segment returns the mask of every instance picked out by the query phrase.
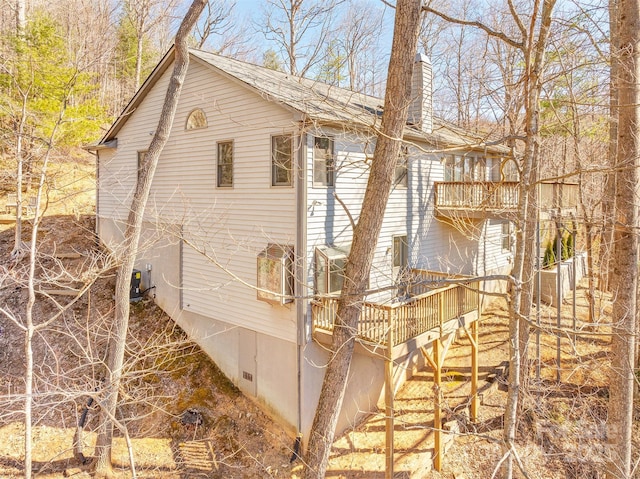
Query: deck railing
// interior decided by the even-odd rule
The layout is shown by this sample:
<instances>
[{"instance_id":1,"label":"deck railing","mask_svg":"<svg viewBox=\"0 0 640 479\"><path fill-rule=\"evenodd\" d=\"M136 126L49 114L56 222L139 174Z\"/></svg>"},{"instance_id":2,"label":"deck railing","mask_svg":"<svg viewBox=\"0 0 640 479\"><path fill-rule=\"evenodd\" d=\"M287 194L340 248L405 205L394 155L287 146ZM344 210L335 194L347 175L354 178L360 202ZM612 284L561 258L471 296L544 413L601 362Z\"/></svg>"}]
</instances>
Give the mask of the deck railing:
<instances>
[{"instance_id":1,"label":"deck railing","mask_svg":"<svg viewBox=\"0 0 640 479\"><path fill-rule=\"evenodd\" d=\"M419 294L388 304L380 304L364 301L358 326L357 337L365 341L388 346L391 336L392 347L406 342L426 332L440 327L446 322L478 309L479 303L479 282L470 282L463 284L456 284L429 290L428 286ZM333 331L338 302L338 298L319 298L312 303L313 328L329 332ZM413 282L410 288L414 293L418 287L422 288L423 281ZM422 271L424 279L431 272Z\"/></svg>"},{"instance_id":2,"label":"deck railing","mask_svg":"<svg viewBox=\"0 0 640 479\"><path fill-rule=\"evenodd\" d=\"M455 208L479 210L513 210L517 208L519 196L518 182L435 182L436 207L449 208Z\"/></svg>"},{"instance_id":3,"label":"deck railing","mask_svg":"<svg viewBox=\"0 0 640 479\"><path fill-rule=\"evenodd\" d=\"M519 195L519 184L515 182L435 182L435 204L437 208L446 208L479 211L515 211L518 205ZM539 192L540 206L542 210L576 208L578 203L578 185L573 183L541 182L539 186Z\"/></svg>"},{"instance_id":4,"label":"deck railing","mask_svg":"<svg viewBox=\"0 0 640 479\"><path fill-rule=\"evenodd\" d=\"M578 204L579 185L574 183L560 183L544 182L540 184L540 206L543 210L554 209L560 209L577 208Z\"/></svg>"}]
</instances>

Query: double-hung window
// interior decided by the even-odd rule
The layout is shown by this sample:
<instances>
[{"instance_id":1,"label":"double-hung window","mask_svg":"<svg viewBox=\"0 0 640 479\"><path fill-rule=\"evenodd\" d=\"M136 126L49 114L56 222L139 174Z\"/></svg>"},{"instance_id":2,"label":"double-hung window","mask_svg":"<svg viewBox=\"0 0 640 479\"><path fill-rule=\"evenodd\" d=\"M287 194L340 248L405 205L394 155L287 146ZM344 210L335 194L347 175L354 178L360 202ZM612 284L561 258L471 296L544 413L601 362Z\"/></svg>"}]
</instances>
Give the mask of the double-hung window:
<instances>
[{"instance_id":1,"label":"double-hung window","mask_svg":"<svg viewBox=\"0 0 640 479\"><path fill-rule=\"evenodd\" d=\"M403 270L407 268L408 264L408 244L407 235L401 236L393 236L393 264L394 270L397 268Z\"/></svg>"},{"instance_id":2,"label":"double-hung window","mask_svg":"<svg viewBox=\"0 0 640 479\"><path fill-rule=\"evenodd\" d=\"M461 182L463 179L463 161L461 157L453 155L448 155L445 160L445 170L444 172L445 182Z\"/></svg>"},{"instance_id":3,"label":"double-hung window","mask_svg":"<svg viewBox=\"0 0 640 479\"><path fill-rule=\"evenodd\" d=\"M313 186L334 186L335 178L334 141L332 138L326 137L314 137L313 162Z\"/></svg>"},{"instance_id":4,"label":"double-hung window","mask_svg":"<svg viewBox=\"0 0 640 479\"><path fill-rule=\"evenodd\" d=\"M272 165L272 186L292 186L293 146L292 135L279 135L272 137L271 151Z\"/></svg>"},{"instance_id":5,"label":"double-hung window","mask_svg":"<svg viewBox=\"0 0 640 479\"><path fill-rule=\"evenodd\" d=\"M504 220L501 224L501 246L503 252L511 252L514 244L513 231L512 223L508 220Z\"/></svg>"},{"instance_id":6,"label":"double-hung window","mask_svg":"<svg viewBox=\"0 0 640 479\"><path fill-rule=\"evenodd\" d=\"M229 141L227 142L219 142L217 145L217 187L233 187L233 142Z\"/></svg>"},{"instance_id":7,"label":"double-hung window","mask_svg":"<svg viewBox=\"0 0 640 479\"><path fill-rule=\"evenodd\" d=\"M279 304L285 304L293 301L293 292L294 287L293 280L293 246L273 244L269 244L266 248L259 253L257 259L257 299L268 302Z\"/></svg>"},{"instance_id":8,"label":"double-hung window","mask_svg":"<svg viewBox=\"0 0 640 479\"><path fill-rule=\"evenodd\" d=\"M402 145L397 162L395 170L395 179L394 184L402 186L407 187L408 183L408 159L409 151L407 145Z\"/></svg>"}]
</instances>

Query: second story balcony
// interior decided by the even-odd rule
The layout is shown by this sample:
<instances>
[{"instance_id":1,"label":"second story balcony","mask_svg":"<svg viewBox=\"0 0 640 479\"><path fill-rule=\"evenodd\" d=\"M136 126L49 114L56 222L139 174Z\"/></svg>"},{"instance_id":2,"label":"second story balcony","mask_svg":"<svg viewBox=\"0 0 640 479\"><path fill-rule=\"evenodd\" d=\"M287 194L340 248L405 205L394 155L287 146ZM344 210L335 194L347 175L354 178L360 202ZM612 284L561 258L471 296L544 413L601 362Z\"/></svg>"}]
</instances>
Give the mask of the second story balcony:
<instances>
[{"instance_id":1,"label":"second story balcony","mask_svg":"<svg viewBox=\"0 0 640 479\"><path fill-rule=\"evenodd\" d=\"M518 182L485 182L472 181L468 182L435 182L435 207L437 216L452 218L500 218L509 219L513 217L517 211L520 195ZM562 215L576 212L578 204L578 185L573 183L541 182L539 186L539 197L540 209L544 214L554 213Z\"/></svg>"}]
</instances>

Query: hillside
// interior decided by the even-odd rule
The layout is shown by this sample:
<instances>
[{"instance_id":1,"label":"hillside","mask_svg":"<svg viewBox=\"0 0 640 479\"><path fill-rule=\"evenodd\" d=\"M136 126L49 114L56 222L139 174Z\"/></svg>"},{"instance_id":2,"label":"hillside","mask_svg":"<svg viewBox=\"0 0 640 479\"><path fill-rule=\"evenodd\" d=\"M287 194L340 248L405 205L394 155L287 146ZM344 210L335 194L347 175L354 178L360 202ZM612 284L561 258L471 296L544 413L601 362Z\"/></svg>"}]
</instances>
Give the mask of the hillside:
<instances>
[{"instance_id":1,"label":"hillside","mask_svg":"<svg viewBox=\"0 0 640 479\"><path fill-rule=\"evenodd\" d=\"M130 331L125 401L121 411L132 439L139 478L179 478L186 471L206 473L211 477L286 477L293 440L235 388L194 344L148 299L133 306ZM35 351L37 395L35 413L34 456L38 477L61 477L64 471L81 465L74 459L72 448L75 429L93 384L98 384L112 304L113 273L97 280L88 293L67 313L37 337ZM21 332L3 316L0 320L2 353L0 360L3 373L0 379L0 411L0 478L21 477L23 427L20 423L22 404L16 396L21 392L24 367ZM43 226L41 255L52 254L69 270L80 269L95 247L92 217L54 216L46 219ZM26 302L25 290L5 280L0 296L1 303L17 310ZM91 457L98 412L90 407L84 440L83 454ZM116 439L116 464L124 468L129 464L123 437ZM11 248L12 231L8 229L0 234L1 256L6 259ZM198 411L204 423L197 426L182 423L184 411ZM37 309L36 322L42 321L54 311L52 305L40 304ZM17 268L3 260L3 268ZM67 296L58 296L62 303Z\"/></svg>"},{"instance_id":2,"label":"hillside","mask_svg":"<svg viewBox=\"0 0 640 479\"><path fill-rule=\"evenodd\" d=\"M299 461L290 464L294 439L238 391L213 364L148 298L133 306L120 420L126 424L132 445L138 478L177 478L198 477L231 478L296 477L300 469ZM608 362L610 297L597 295L598 324L586 324L585 288L577 288L577 336L563 334L561 342L561 383L556 382L556 339L549 328L556 323L555 309L541 308L541 380L530 379L530 391L521 416L518 449L529 478L602 478L606 440L605 428L609 370ZM36 378L34 448L36 478L61 478L65 472L87 477L77 452L92 457L98 411L86 403L100 384L113 302L113 270L104 270L84 296L35 337ZM483 397L479 424L470 424L461 410L469 395L469 341L462 336L452 345L445 363L445 417L457 425L456 439L446 454L442 474L430 470L433 441L433 391L431 370L422 371L398 391L396 405L396 477L473 478L490 477L501 456L502 416L506 399L503 370L495 369L508 359L507 313L502 299L483 313L480 346L480 365ZM93 167L89 158L72 164L58 163L56 183L38 239L38 276L43 279L35 311L35 323L41 323L74 298L68 292L78 288L90 269L107 261L96 242L92 212L94 193ZM21 477L23 455L23 385L24 369L23 332L3 314L0 325L0 478ZM342 478L384 477L384 416L379 413L336 440L327 477ZM12 261L8 257L13 245L13 224L6 223L0 232L0 305L23 321L27 294L23 284L26 260ZM131 477L125 438L120 433L116 439L115 458L121 477ZM75 457L73 447L76 427L86 410L87 419ZM563 327L572 325L572 297L568 297L563 308ZM25 240L29 237L29 224L25 224ZM534 343L530 352L532 360L536 355Z\"/></svg>"}]
</instances>

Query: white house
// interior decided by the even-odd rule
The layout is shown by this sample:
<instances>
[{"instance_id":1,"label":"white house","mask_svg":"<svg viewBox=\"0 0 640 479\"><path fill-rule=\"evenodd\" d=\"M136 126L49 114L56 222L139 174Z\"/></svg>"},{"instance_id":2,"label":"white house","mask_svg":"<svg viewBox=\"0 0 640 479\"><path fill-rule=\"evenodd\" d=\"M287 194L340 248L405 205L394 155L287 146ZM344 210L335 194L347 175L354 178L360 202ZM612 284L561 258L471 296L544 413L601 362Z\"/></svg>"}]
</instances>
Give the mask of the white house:
<instances>
[{"instance_id":1,"label":"white house","mask_svg":"<svg viewBox=\"0 0 640 479\"><path fill-rule=\"evenodd\" d=\"M229 378L293 431L307 436L313 418L328 357L327 347L341 275L352 237L352 221L357 222L381 114L383 100L194 49L170 138L161 156L145 218L145 233L137 264L156 301L210 355ZM435 337L448 332L443 323L459 326L478 317L477 291L451 286L440 297L419 281L431 278L436 271L448 276L503 273L510 272L512 229L506 215L517 204L516 184L500 181L505 148L487 146L482 139L432 117L430 63L419 55L414 66L414 97L404 138L403 152L378 241L370 281L371 294L365 307L339 428L345 428L376 408L385 387L385 366L396 386L423 362L418 348L428 348ZM168 53L95 148L98 158L97 235L111 248L119 243L137 178L137 169L155 129L171 71L173 52Z\"/></svg>"}]
</instances>

